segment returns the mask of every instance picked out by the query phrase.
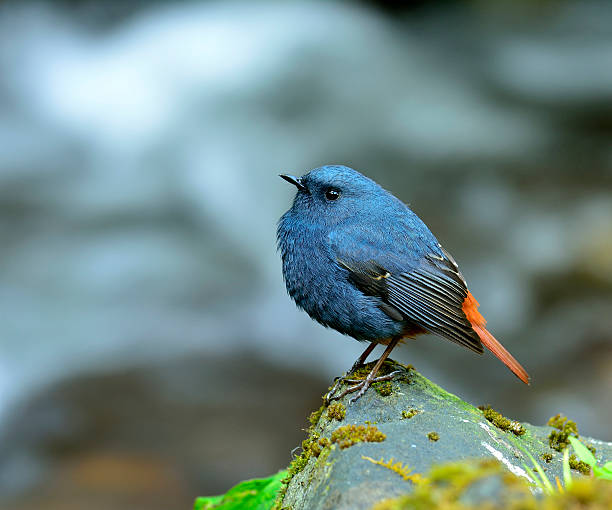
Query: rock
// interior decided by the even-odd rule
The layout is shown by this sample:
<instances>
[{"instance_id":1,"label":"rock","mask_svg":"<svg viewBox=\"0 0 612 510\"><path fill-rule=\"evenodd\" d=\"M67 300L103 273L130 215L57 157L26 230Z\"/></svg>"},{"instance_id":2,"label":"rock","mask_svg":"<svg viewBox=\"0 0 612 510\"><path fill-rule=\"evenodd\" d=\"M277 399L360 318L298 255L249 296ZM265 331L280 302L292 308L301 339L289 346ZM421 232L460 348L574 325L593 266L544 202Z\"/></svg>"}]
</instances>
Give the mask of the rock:
<instances>
[{"instance_id":1,"label":"rock","mask_svg":"<svg viewBox=\"0 0 612 510\"><path fill-rule=\"evenodd\" d=\"M548 435L557 430L547 426L534 426L509 420L489 409L482 410L447 392L411 368L388 361L384 370L400 369L403 373L392 381L390 395L387 387L370 388L356 403L349 403L350 394L341 400L346 412L343 420L338 404L330 411L323 409L313 415L309 439L303 443L304 452L290 467L290 478L281 506L293 509L365 509L384 499L395 497L412 491L415 476L428 472L433 465L470 459L497 459L509 471L529 482L535 481L534 467L526 452L534 457L552 481L557 477L562 480L562 454L549 446ZM581 437L583 443L595 446L600 464L612 460L612 444ZM475 490L470 497L476 499L491 494L488 486L484 491ZM565 422L558 418L555 423L562 429ZM352 431L355 440L346 442ZM543 454L548 457L549 462L544 461Z\"/></svg>"}]
</instances>

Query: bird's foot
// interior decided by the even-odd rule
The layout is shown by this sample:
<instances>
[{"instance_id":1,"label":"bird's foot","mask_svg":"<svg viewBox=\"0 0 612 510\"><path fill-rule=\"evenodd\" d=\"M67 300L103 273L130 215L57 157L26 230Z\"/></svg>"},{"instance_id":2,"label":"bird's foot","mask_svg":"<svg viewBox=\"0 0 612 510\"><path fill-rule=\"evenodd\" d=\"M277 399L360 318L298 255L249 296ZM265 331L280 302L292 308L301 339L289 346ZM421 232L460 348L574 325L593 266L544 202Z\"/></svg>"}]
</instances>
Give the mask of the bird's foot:
<instances>
[{"instance_id":1,"label":"bird's foot","mask_svg":"<svg viewBox=\"0 0 612 510\"><path fill-rule=\"evenodd\" d=\"M348 374L340 377L336 377L334 380L335 382L332 388L325 395L323 399L324 401L324 405L327 406L334 400L336 400L337 399L333 396L338 388L342 382L344 382L348 376Z\"/></svg>"},{"instance_id":2,"label":"bird's foot","mask_svg":"<svg viewBox=\"0 0 612 510\"><path fill-rule=\"evenodd\" d=\"M356 382L362 382L363 380L348 379L349 376L365 365L360 359L356 360L349 371L343 376L338 376L334 378L334 384L332 388L325 394L324 398L324 402L325 406L328 406L330 402L338 398L332 397L340 385L344 382L348 382L352 384Z\"/></svg>"},{"instance_id":3,"label":"bird's foot","mask_svg":"<svg viewBox=\"0 0 612 510\"><path fill-rule=\"evenodd\" d=\"M364 395L367 390L373 383L392 380L394 377L402 372L401 370L397 370L385 375L376 377L374 373L371 372L365 379L351 379L347 377L339 378L330 392L324 397L327 404L334 400L340 400L348 394L358 392L356 396L349 403L355 403L360 397ZM337 396L334 394L338 386L343 382L353 385L350 386Z\"/></svg>"},{"instance_id":4,"label":"bird's foot","mask_svg":"<svg viewBox=\"0 0 612 510\"><path fill-rule=\"evenodd\" d=\"M335 384L330 390L324 397L324 403L327 407L332 400L336 400L333 396L341 383L345 381L350 374L356 373L358 369L365 365L365 362L369 355L377 345L375 342L371 342L369 345L356 361L353 364L351 368L348 373L344 376L340 377L336 377L334 380ZM375 371L373 375L377 375Z\"/></svg>"}]
</instances>

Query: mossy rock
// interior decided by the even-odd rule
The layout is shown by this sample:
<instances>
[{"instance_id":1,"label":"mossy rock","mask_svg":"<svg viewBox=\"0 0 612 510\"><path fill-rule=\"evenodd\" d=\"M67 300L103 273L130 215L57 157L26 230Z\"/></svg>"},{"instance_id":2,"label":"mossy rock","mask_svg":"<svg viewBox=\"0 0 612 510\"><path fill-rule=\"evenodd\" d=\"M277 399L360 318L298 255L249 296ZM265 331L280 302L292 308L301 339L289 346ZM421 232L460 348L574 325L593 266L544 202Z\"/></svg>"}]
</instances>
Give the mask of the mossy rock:
<instances>
[{"instance_id":1,"label":"mossy rock","mask_svg":"<svg viewBox=\"0 0 612 510\"><path fill-rule=\"evenodd\" d=\"M554 429L501 419L490 411L486 413L498 426L487 420L480 409L447 392L412 369L390 361L384 367L385 371L400 370L404 372L392 381L392 392L384 395L370 389L356 403L349 403L350 394L342 400L347 413L341 421L322 410L315 413L307 445L323 443L324 449L309 449L300 456L298 469L294 469L283 485L282 494L275 507L295 510L338 509L369 509L382 500L402 496L414 490L414 474L427 474L432 466L455 462L465 462L469 459L496 459L507 473L512 473L530 484L535 478L531 463L521 449L528 451L544 467L549 479L562 478L562 454L549 446L549 436ZM341 448L330 439L338 429L350 425L377 428L376 438L385 437L382 441L356 441L348 447ZM612 444L581 437L585 443L595 446L597 461L606 462L612 460ZM550 462L541 461L543 453Z\"/></svg>"},{"instance_id":2,"label":"mossy rock","mask_svg":"<svg viewBox=\"0 0 612 510\"><path fill-rule=\"evenodd\" d=\"M443 508L477 509L570 509L595 510L611 508L612 483L573 473L574 487L563 494L534 498L532 484L536 477L526 451L545 469L549 480L562 479L562 456L558 446L569 435L578 436L578 425L562 416L553 417L547 427L538 427L508 419L489 407L478 408L445 391L410 368L390 361L383 366L383 373L398 370L402 371L383 392L370 389L357 403L349 403L350 395L330 408L322 407L311 414L308 436L302 443L302 452L293 460L288 469L268 478L242 482L223 495L196 499L195 510L269 510L366 509L389 510L437 508L432 502L444 502ZM581 441L594 453L600 466L612 459L612 444L582 437ZM366 366L357 373L357 378L369 371Z\"/></svg>"},{"instance_id":3,"label":"mossy rock","mask_svg":"<svg viewBox=\"0 0 612 510\"><path fill-rule=\"evenodd\" d=\"M612 507L612 483L600 479L582 477L561 491L544 494L535 494L532 488L526 480L510 474L501 462L494 460L479 459L435 466L418 481L413 491L400 497L387 499L375 504L372 510L433 510L440 508L447 510L608 510Z\"/></svg>"}]
</instances>

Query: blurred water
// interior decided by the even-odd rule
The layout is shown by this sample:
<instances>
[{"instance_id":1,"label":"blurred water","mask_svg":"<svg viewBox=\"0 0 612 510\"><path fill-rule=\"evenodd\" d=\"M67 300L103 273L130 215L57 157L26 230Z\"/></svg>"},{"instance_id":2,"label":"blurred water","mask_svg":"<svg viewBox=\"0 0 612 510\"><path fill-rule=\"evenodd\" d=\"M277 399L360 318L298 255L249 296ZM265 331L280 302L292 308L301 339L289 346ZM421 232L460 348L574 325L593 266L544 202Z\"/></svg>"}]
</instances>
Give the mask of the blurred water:
<instances>
[{"instance_id":1,"label":"blurred water","mask_svg":"<svg viewBox=\"0 0 612 510\"><path fill-rule=\"evenodd\" d=\"M287 367L308 367L328 378L348 368L362 346L310 322L285 296L275 244L275 225L294 193L276 175L283 170L298 174L324 163L341 162L365 171L414 207L459 262L495 333L524 363L535 380L531 388L520 388L491 356L483 360L431 337L396 353L451 390L480 403L489 400L518 418L540 423L558 410L573 413L585 432L608 439L611 411L607 396L612 388L612 325L607 311L612 304L612 107L612 7L606 2L561 3L544 10L455 7L395 18L365 7L333 2L223 2L151 4L111 23L84 23L83 13L64 3L4 3L0 8L0 233L3 255L0 267L0 413L58 381L103 369L109 371L136 364L160 363L186 355L227 356L246 351ZM585 410L584 401L601 403Z\"/></svg>"}]
</instances>

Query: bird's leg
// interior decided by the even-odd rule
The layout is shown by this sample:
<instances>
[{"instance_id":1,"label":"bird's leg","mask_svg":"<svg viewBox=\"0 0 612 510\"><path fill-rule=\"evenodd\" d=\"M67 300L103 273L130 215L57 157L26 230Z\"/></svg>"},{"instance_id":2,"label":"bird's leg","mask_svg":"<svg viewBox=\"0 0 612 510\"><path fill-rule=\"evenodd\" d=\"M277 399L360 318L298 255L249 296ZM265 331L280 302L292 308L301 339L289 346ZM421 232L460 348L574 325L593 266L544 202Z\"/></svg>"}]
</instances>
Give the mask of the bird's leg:
<instances>
[{"instance_id":1,"label":"bird's leg","mask_svg":"<svg viewBox=\"0 0 612 510\"><path fill-rule=\"evenodd\" d=\"M372 383L389 380L390 380L401 371L395 371L384 376L375 377L382 365L398 342L400 341L401 337L395 337L390 342L385 350L368 375L364 380L346 380L347 382L356 383L343 391L338 397L333 397L327 400L340 400L346 395L358 391L358 394L351 401L352 404L363 395Z\"/></svg>"},{"instance_id":2,"label":"bird's leg","mask_svg":"<svg viewBox=\"0 0 612 510\"><path fill-rule=\"evenodd\" d=\"M365 350L360 356L354 363L349 371L347 375L351 374L354 371L359 367L364 364L365 361L377 345L375 342L371 342ZM345 380L346 376L342 377L336 377L334 385L330 391L325 395L324 400L326 406L333 399L332 397L340 384Z\"/></svg>"},{"instance_id":3,"label":"bird's leg","mask_svg":"<svg viewBox=\"0 0 612 510\"><path fill-rule=\"evenodd\" d=\"M356 370L359 367L364 364L366 360L370 354L374 349L378 343L372 342L370 344L360 356L354 363L349 371L349 374Z\"/></svg>"}]
</instances>

